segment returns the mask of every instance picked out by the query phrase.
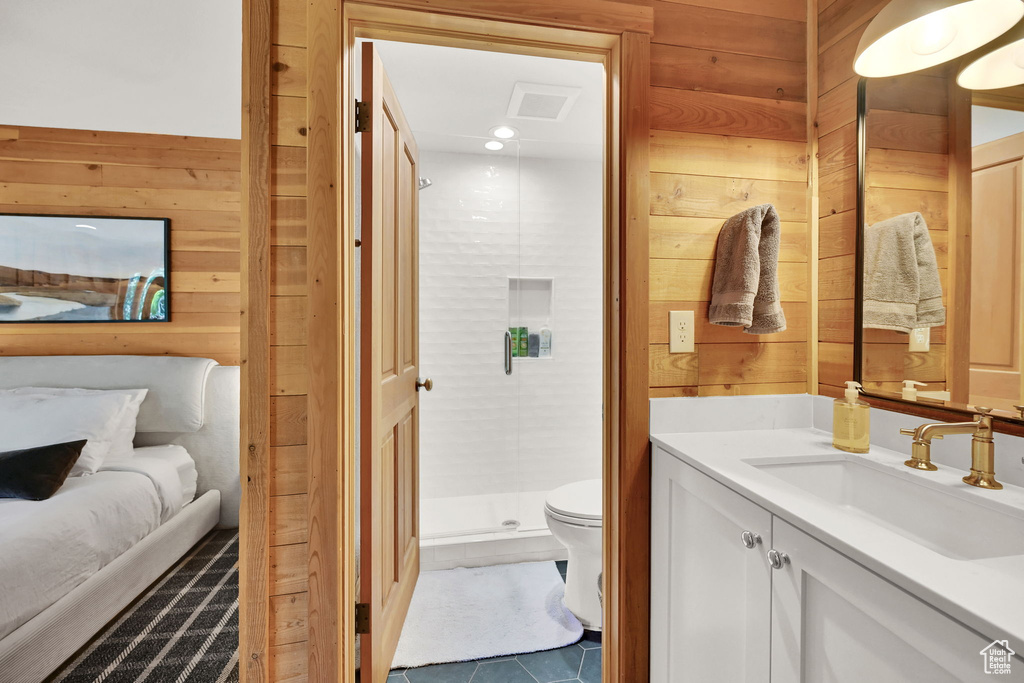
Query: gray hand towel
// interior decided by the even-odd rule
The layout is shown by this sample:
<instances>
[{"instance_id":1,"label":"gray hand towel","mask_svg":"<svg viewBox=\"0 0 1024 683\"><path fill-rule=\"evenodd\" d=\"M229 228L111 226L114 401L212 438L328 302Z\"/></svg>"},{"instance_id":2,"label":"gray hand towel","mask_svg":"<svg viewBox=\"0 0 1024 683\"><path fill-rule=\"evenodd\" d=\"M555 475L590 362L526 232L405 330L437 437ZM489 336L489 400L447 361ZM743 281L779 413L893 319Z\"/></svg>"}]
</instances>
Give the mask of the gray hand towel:
<instances>
[{"instance_id":1,"label":"gray hand towel","mask_svg":"<svg viewBox=\"0 0 1024 683\"><path fill-rule=\"evenodd\" d=\"M945 309L941 300L942 293L935 253L924 218L920 213L915 212L897 216L874 224L865 230L864 251L864 287L863 326L867 328L886 329L909 333L916 328L936 327L945 324Z\"/></svg>"},{"instance_id":2,"label":"gray hand towel","mask_svg":"<svg viewBox=\"0 0 1024 683\"><path fill-rule=\"evenodd\" d=\"M766 334L780 332L786 330L786 320L781 306L778 276L778 261L780 237L780 220L772 204L764 204L744 211L727 220L719 234L709 317L712 324L727 326L743 326L745 332L751 334Z\"/></svg>"}]
</instances>

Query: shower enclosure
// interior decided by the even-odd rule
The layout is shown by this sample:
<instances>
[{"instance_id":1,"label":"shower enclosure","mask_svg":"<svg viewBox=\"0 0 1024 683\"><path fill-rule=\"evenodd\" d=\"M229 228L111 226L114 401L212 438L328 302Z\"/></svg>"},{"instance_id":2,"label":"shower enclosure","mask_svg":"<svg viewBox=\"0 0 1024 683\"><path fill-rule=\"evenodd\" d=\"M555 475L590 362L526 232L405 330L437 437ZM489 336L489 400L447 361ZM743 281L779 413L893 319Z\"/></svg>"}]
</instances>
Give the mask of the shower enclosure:
<instances>
[{"instance_id":1,"label":"shower enclosure","mask_svg":"<svg viewBox=\"0 0 1024 683\"><path fill-rule=\"evenodd\" d=\"M420 396L420 537L431 544L547 534L543 502L549 491L567 483L601 476L602 450L603 209L602 164L598 154L585 158L556 158L541 144L510 139L501 150L484 149L487 139L466 137L421 149L422 188L419 194L420 234L420 373L433 380L433 390Z\"/></svg>"}]
</instances>

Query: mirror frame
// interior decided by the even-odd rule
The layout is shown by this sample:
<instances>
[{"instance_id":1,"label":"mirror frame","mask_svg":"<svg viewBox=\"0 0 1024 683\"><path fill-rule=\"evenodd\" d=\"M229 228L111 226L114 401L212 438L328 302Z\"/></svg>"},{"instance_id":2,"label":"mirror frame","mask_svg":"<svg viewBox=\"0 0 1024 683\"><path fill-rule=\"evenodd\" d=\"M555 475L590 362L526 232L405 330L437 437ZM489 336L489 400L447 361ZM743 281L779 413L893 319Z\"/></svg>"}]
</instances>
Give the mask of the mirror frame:
<instances>
[{"instance_id":1,"label":"mirror frame","mask_svg":"<svg viewBox=\"0 0 1024 683\"><path fill-rule=\"evenodd\" d=\"M861 77L857 85L856 140L857 179L855 219L856 223L855 258L853 364L853 379L863 385L863 353L864 335L863 330L864 246L866 211L867 89L869 79ZM897 395L887 396L871 393L862 387L861 396L875 407L941 421L958 421L971 418L975 413L969 404L946 402L920 402L906 400ZM1024 418L1005 411L992 414L994 431L1024 436ZM950 116L950 138L964 128L970 133L970 117L966 122ZM967 259L970 255L970 239L968 230L966 239L958 244L951 243L952 248L965 248ZM962 182L958 181L954 191L963 195ZM969 222L970 216L969 210L966 215ZM947 308L952 304L947 300Z\"/></svg>"}]
</instances>

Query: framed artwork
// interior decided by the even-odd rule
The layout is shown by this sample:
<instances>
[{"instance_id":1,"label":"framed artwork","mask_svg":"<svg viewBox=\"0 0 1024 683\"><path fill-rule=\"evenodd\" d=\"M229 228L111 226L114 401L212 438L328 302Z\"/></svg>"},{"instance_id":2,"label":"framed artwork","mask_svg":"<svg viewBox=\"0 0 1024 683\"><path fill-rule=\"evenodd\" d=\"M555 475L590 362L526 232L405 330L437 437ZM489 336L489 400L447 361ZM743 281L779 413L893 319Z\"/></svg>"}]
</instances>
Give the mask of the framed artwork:
<instances>
[{"instance_id":1,"label":"framed artwork","mask_svg":"<svg viewBox=\"0 0 1024 683\"><path fill-rule=\"evenodd\" d=\"M9 214L0 213L0 323L67 322L165 322L170 321L169 218L152 218Z\"/></svg>"}]
</instances>

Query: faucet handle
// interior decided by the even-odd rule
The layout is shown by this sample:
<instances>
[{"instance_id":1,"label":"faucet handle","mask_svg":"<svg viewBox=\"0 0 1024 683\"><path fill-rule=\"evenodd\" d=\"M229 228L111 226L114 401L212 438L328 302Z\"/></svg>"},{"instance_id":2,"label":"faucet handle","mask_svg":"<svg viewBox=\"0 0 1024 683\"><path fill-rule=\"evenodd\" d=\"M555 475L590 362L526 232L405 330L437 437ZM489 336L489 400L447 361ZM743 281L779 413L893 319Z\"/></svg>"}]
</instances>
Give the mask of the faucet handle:
<instances>
[{"instance_id":1,"label":"faucet handle","mask_svg":"<svg viewBox=\"0 0 1024 683\"><path fill-rule=\"evenodd\" d=\"M980 417L983 418L987 416L992 412L992 408L980 406L974 406L975 413Z\"/></svg>"},{"instance_id":2,"label":"faucet handle","mask_svg":"<svg viewBox=\"0 0 1024 683\"><path fill-rule=\"evenodd\" d=\"M1024 419L1024 405L1019 405L1015 404L1013 407L1018 411L1020 419Z\"/></svg>"}]
</instances>

